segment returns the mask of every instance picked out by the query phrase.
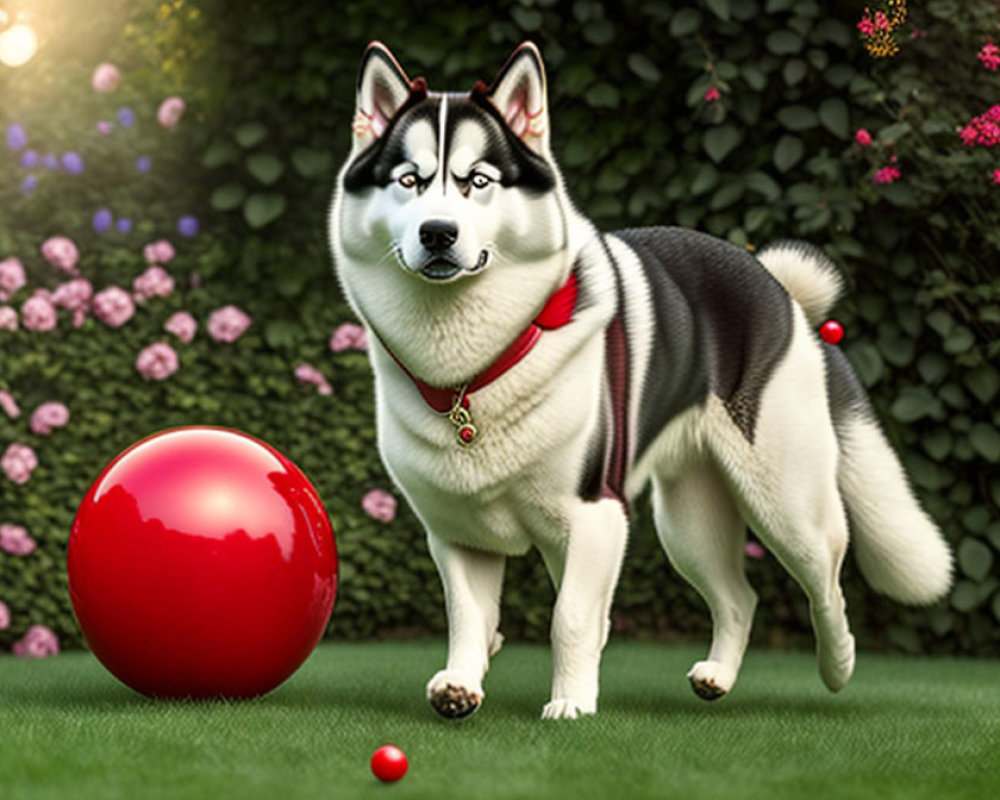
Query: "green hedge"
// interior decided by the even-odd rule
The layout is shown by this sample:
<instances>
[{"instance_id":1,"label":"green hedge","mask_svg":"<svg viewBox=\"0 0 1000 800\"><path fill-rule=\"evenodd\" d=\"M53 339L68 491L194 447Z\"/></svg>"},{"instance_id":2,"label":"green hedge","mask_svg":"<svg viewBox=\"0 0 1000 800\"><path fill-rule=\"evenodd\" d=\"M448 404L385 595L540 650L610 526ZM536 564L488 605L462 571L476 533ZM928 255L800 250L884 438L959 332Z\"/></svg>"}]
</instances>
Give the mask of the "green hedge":
<instances>
[{"instance_id":1,"label":"green hedge","mask_svg":"<svg viewBox=\"0 0 1000 800\"><path fill-rule=\"evenodd\" d=\"M1000 81L975 58L996 24L995 3L936 0L911 9L895 58L872 59L855 28L861 5L803 0L601 3L536 0L457 8L385 1L376 5L177 0L132 16L126 34L79 62L76 81L105 57L131 68L142 95L182 92L190 102L182 133L171 139L155 192L147 187L150 224L128 247L82 236L91 274L124 282L142 269L134 256L143 239L161 235L178 213L194 212L204 220L204 234L184 247L172 272L205 276L204 287L154 301L119 333L91 321L82 331L1 334L0 380L29 410L36 401L62 399L74 415L69 427L40 442L0 415L0 444L15 439L37 444L42 465L24 488L0 480L0 520L27 525L42 547L24 560L0 554L0 596L16 613L5 644L32 622L52 621L63 635L74 636L59 565L73 507L104 461L149 431L189 421L241 427L286 451L318 484L338 531L344 572L332 630L352 637L442 629L440 591L415 518L403 507L394 523L376 523L359 509L368 488L389 486L374 452L369 374L361 354L332 355L324 346L333 326L348 318L329 271L324 229L330 186L348 145L357 62L367 40L385 40L411 73L426 75L432 89L460 89L490 77L516 43L530 37L541 45L550 74L554 145L575 200L605 227L677 222L751 246L789 235L821 244L846 273L851 291L834 313L848 329L844 348L860 372L925 504L956 546L958 582L949 600L929 610L904 609L873 595L848 563L845 578L851 621L864 645L987 654L1000 652L1000 512L1000 372L1000 283L997 265L1000 213L991 173L1000 163L989 148L964 146L956 131L996 103ZM700 599L672 572L656 545L648 512L641 506L614 613L618 631L665 637L705 636L709 617ZM200 337L181 351L181 370L162 384L144 384L131 365L139 348L161 337L161 323L175 306L203 313L229 301L247 307L256 322L247 335L228 347ZM0 230L0 257L19 255L28 263L46 234L84 229L110 175L70 198L53 194L46 202L55 226L14 196ZM770 557L748 565L762 599L754 637L777 645L808 640L808 614L802 593ZM537 556L510 565L503 628L516 636L545 637L552 594ZM294 382L291 369L303 359L331 374L335 395L324 399ZM884 185L872 181L877 168L898 167L900 180ZM875 142L863 148L852 137L857 128L869 129ZM54 84L68 94L70 72L62 65Z\"/></svg>"}]
</instances>

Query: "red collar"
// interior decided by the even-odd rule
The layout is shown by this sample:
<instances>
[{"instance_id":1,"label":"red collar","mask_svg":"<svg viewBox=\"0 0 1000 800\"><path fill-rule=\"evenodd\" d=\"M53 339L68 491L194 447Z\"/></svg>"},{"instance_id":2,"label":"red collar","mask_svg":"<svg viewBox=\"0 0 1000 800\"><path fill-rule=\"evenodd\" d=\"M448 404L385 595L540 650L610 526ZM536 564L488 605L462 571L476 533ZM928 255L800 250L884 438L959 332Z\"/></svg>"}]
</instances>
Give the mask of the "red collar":
<instances>
[{"instance_id":1,"label":"red collar","mask_svg":"<svg viewBox=\"0 0 1000 800\"><path fill-rule=\"evenodd\" d=\"M564 285L554 292L534 320L499 357L493 364L470 380L466 387L448 388L434 387L414 375L379 337L383 347L414 383L429 406L439 413L446 413L454 409L459 398L463 408L469 408L469 395L500 377L527 355L537 343L543 330L552 330L563 326L571 320L576 307L578 289L576 272L573 271Z\"/></svg>"}]
</instances>

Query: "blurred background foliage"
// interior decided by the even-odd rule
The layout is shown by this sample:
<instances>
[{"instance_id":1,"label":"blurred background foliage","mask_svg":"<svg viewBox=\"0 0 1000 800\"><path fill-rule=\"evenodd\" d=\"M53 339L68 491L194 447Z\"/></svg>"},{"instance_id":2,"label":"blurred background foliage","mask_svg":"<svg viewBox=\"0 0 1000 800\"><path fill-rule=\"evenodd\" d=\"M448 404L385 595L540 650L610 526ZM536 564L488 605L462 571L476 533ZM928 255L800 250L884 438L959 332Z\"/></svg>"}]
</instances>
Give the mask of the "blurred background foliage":
<instances>
[{"instance_id":1,"label":"blurred background foliage","mask_svg":"<svg viewBox=\"0 0 1000 800\"><path fill-rule=\"evenodd\" d=\"M26 525L41 547L28 558L0 554L0 597L13 611L6 644L35 622L49 624L69 641L78 637L65 590L64 551L74 507L106 461L141 436L176 424L211 423L241 428L280 447L314 479L338 532L342 574L331 632L345 638L443 631L441 591L415 517L403 506L391 524L371 520L359 507L365 490L389 486L374 449L370 371L360 353L333 354L324 346L334 326L351 318L331 274L325 229L331 186L349 143L357 65L368 40L387 42L411 76L425 75L432 89L462 90L492 76L514 46L528 37L540 44L549 72L554 148L578 205L605 228L662 223L696 227L750 248L783 237L805 238L823 247L844 271L850 289L834 313L848 331L843 347L862 377L923 502L956 547L956 586L948 599L929 609L904 609L873 594L847 559L845 585L851 621L863 646L994 655L1000 652L1000 266L1000 190L991 173L1000 166L992 148L964 146L957 131L997 102L1000 79L977 60L975 52L998 35L998 6L986 0L937 0L912 6L894 58L872 59L855 27L865 8L860 3L811 0L627 0L511 0L485 5L249 0L177 0L157 2L1 0L34 13L46 35L36 60L19 70L0 69L0 123L20 122L52 150L79 149L92 167L77 178L45 176L29 197L18 190L24 169L0 155L0 258L21 257L31 277L12 305L57 279L37 254L42 239L56 233L74 237L83 255L80 268L96 285L127 285L142 270L141 245L174 232L177 216L193 212L203 222L200 236L178 245L175 295L150 302L120 331L91 319L78 331L64 318L53 333L0 332L0 389L9 389L25 409L55 398L71 407L71 425L46 439L27 433L27 422L0 415L0 447L19 440L36 447L41 465L23 487L0 478L0 521ZM619 635L704 639L711 627L706 607L665 562L642 502L613 615ZM180 350L181 370L162 383L144 383L132 366L138 350L159 338L168 313L182 308L198 315L229 301L247 309L255 321L249 333L229 346L200 337ZM806 598L772 557L747 563L761 602L754 634L758 644L809 646ZM510 636L545 638L553 596L539 558L533 555L509 564L502 628ZM100 205L137 219L130 235L98 237L88 223ZM93 125L124 103L136 108L140 124L118 137L100 137ZM151 117L166 94L182 94L189 108L176 131L157 129ZM335 394L324 398L293 381L292 369L304 360L330 375ZM90 91L90 74L100 61L114 61L126 77L111 97ZM892 184L875 183L875 172L892 164L901 174ZM129 166L143 152L155 167L140 179ZM874 137L864 148L853 136L861 127Z\"/></svg>"}]
</instances>

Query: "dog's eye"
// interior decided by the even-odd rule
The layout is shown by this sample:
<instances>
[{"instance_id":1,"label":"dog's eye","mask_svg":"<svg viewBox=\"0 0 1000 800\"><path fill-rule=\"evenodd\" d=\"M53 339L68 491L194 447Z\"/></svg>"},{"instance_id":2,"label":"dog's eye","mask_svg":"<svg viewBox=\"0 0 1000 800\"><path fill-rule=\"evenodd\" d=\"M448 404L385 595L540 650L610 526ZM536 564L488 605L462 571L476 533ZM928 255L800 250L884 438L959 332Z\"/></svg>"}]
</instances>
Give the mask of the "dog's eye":
<instances>
[{"instance_id":1,"label":"dog's eye","mask_svg":"<svg viewBox=\"0 0 1000 800\"><path fill-rule=\"evenodd\" d=\"M480 172L473 172L469 179L472 186L477 189L484 189L494 181L490 177Z\"/></svg>"},{"instance_id":2,"label":"dog's eye","mask_svg":"<svg viewBox=\"0 0 1000 800\"><path fill-rule=\"evenodd\" d=\"M417 184L418 180L415 172L410 172L402 175L398 178L398 184L407 189L414 188Z\"/></svg>"}]
</instances>

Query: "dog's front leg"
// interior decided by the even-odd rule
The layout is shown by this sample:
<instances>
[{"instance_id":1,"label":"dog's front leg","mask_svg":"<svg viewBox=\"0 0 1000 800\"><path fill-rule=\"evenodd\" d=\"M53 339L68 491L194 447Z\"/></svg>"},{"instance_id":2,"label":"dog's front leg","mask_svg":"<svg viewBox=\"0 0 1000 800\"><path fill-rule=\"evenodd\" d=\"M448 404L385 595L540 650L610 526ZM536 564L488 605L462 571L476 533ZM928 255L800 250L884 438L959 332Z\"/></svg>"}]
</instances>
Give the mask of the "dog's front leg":
<instances>
[{"instance_id":1,"label":"dog's front leg","mask_svg":"<svg viewBox=\"0 0 1000 800\"><path fill-rule=\"evenodd\" d=\"M543 555L558 591L552 622L553 678L551 701L544 706L541 716L546 719L571 718L596 712L600 656L609 635L611 602L623 559L627 538L627 519L621 505L616 500L607 499L594 503L581 503L572 511L568 535L563 546L543 548Z\"/></svg>"},{"instance_id":2,"label":"dog's front leg","mask_svg":"<svg viewBox=\"0 0 1000 800\"><path fill-rule=\"evenodd\" d=\"M443 716L456 719L468 716L478 709L483 699L482 680L487 670L489 657L500 649L502 637L498 630L501 595L505 562L505 556L452 544L432 533L428 533L429 548L442 580L449 628L449 648L446 668L438 672L427 685L427 700Z\"/></svg>"}]
</instances>

